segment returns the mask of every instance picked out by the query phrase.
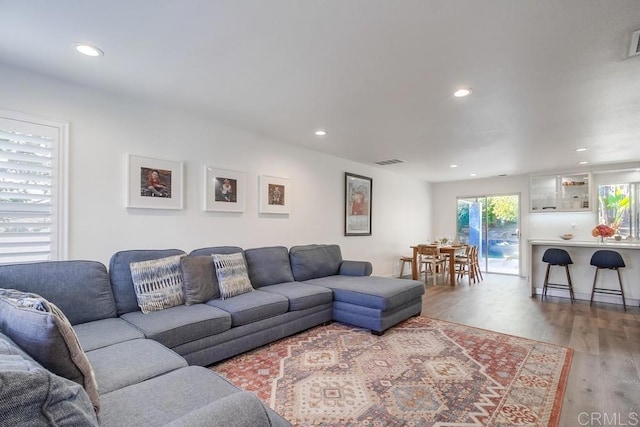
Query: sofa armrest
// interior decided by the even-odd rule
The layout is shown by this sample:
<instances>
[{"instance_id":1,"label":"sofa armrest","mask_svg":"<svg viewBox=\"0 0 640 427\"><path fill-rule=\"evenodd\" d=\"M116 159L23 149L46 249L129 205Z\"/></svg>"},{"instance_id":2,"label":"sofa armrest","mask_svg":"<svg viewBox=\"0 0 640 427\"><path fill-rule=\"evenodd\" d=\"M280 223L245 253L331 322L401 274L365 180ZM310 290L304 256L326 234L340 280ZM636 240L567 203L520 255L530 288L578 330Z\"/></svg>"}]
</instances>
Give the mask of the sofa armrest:
<instances>
[{"instance_id":1,"label":"sofa armrest","mask_svg":"<svg viewBox=\"0 0 640 427\"><path fill-rule=\"evenodd\" d=\"M224 397L214 401L175 420L166 425L172 427L190 427L197 426L220 427L252 427L271 426L271 422L263 405L258 398L254 394L247 392L239 392Z\"/></svg>"},{"instance_id":2,"label":"sofa armrest","mask_svg":"<svg viewBox=\"0 0 640 427\"><path fill-rule=\"evenodd\" d=\"M340 266L339 273L340 275L353 276L370 276L372 273L372 263L365 261L343 261Z\"/></svg>"}]
</instances>

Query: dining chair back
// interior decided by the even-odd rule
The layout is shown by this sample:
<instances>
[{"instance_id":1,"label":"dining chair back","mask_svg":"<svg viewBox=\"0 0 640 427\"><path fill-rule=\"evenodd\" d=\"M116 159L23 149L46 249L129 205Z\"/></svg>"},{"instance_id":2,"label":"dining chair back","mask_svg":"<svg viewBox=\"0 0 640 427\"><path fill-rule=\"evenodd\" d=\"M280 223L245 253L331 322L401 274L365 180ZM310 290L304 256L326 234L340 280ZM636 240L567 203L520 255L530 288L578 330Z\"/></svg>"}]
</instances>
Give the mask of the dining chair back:
<instances>
[{"instance_id":1,"label":"dining chair back","mask_svg":"<svg viewBox=\"0 0 640 427\"><path fill-rule=\"evenodd\" d=\"M478 247L475 245L467 245L465 249L465 254L463 255L456 256L455 260L457 281L466 275L468 279L469 286L471 284L472 279L474 284L483 279L478 260Z\"/></svg>"},{"instance_id":2,"label":"dining chair back","mask_svg":"<svg viewBox=\"0 0 640 427\"><path fill-rule=\"evenodd\" d=\"M437 275L440 270L444 278L446 271L446 260L440 253L439 247L436 245L418 245L418 260L421 272L424 266L425 282L426 286L429 272L432 272L433 284L435 286L437 282Z\"/></svg>"}]
</instances>

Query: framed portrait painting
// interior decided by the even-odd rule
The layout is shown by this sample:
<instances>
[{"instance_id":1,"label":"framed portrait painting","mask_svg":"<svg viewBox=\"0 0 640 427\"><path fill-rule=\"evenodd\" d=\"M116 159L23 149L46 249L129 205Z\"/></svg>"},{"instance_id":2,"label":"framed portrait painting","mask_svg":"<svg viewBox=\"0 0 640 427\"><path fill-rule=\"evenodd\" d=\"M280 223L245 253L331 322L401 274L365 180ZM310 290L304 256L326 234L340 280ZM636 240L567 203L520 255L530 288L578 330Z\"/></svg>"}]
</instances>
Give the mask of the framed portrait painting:
<instances>
[{"instance_id":1,"label":"framed portrait painting","mask_svg":"<svg viewBox=\"0 0 640 427\"><path fill-rule=\"evenodd\" d=\"M372 233L372 179L366 177L345 172L345 236L370 236Z\"/></svg>"},{"instance_id":2,"label":"framed portrait painting","mask_svg":"<svg viewBox=\"0 0 640 427\"><path fill-rule=\"evenodd\" d=\"M291 183L289 179L270 176L265 175L261 175L259 179L260 213L281 214L289 214L292 202Z\"/></svg>"},{"instance_id":3,"label":"framed portrait painting","mask_svg":"<svg viewBox=\"0 0 640 427\"><path fill-rule=\"evenodd\" d=\"M204 196L204 211L243 212L245 209L245 174L242 172L214 168L209 166L205 166L204 177L205 175Z\"/></svg>"},{"instance_id":4,"label":"framed portrait painting","mask_svg":"<svg viewBox=\"0 0 640 427\"><path fill-rule=\"evenodd\" d=\"M183 209L183 163L140 156L128 155L127 200L126 207L131 208L170 209Z\"/></svg>"}]
</instances>

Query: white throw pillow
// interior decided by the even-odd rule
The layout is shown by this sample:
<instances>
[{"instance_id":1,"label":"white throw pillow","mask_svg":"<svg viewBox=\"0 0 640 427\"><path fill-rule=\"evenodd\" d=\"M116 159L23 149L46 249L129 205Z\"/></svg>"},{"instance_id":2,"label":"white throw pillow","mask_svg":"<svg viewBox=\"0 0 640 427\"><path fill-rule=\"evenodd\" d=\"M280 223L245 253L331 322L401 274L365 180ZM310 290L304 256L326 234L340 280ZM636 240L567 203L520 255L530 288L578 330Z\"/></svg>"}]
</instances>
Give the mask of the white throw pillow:
<instances>
[{"instance_id":1,"label":"white throw pillow","mask_svg":"<svg viewBox=\"0 0 640 427\"><path fill-rule=\"evenodd\" d=\"M138 305L145 314L184 304L185 303L183 285L183 278L180 266L183 255L177 255L164 258L130 263L131 274Z\"/></svg>"},{"instance_id":2,"label":"white throw pillow","mask_svg":"<svg viewBox=\"0 0 640 427\"><path fill-rule=\"evenodd\" d=\"M219 284L220 292L220 298L224 300L231 297L249 292L254 290L249 279L245 262L242 252L232 254L213 254L212 256Z\"/></svg>"}]
</instances>

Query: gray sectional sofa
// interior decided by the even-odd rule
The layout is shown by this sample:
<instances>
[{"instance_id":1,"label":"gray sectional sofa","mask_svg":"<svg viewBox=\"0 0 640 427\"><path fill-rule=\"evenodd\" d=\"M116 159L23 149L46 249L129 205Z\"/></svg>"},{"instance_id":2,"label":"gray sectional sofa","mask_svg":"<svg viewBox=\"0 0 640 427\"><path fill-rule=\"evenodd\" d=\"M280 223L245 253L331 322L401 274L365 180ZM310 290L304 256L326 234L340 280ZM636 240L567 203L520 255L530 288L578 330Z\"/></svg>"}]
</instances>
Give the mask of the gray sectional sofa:
<instances>
[{"instance_id":1,"label":"gray sectional sofa","mask_svg":"<svg viewBox=\"0 0 640 427\"><path fill-rule=\"evenodd\" d=\"M281 246L250 249L226 246L197 249L188 254L180 250L129 250L113 254L107 269L102 263L91 261L68 261L0 266L0 288L32 293L43 298L43 303L32 308L16 307L16 300L0 297L0 425L51 425L56 417L63 417L57 425L136 425L285 426L289 423L260 402L255 395L240 390L210 370L204 367L314 326L335 320L381 333L393 325L420 313L424 288L423 282L369 276L372 270L370 262L343 261L338 245L310 245L287 248ZM181 256L183 280L206 287L206 300L198 302L198 292L187 297L187 303L145 314L140 310L132 276L132 266L142 261L165 259L176 255ZM242 254L253 290L223 300L211 258L220 254ZM59 326L48 336L31 337L16 325L16 313L24 315L26 309L30 317L34 310L41 324ZM47 302L54 303L66 317L79 343L74 359L73 346L60 345L60 319L47 310ZM50 360L67 360L85 374L73 377ZM35 350L30 346L33 340L48 345L51 351ZM92 396L87 384L92 374L99 396ZM86 357L85 370L76 359Z\"/></svg>"}]
</instances>

